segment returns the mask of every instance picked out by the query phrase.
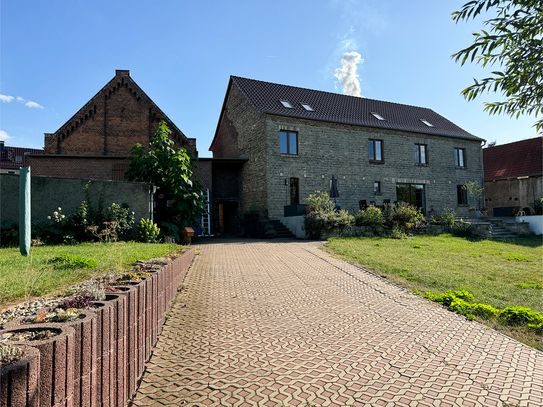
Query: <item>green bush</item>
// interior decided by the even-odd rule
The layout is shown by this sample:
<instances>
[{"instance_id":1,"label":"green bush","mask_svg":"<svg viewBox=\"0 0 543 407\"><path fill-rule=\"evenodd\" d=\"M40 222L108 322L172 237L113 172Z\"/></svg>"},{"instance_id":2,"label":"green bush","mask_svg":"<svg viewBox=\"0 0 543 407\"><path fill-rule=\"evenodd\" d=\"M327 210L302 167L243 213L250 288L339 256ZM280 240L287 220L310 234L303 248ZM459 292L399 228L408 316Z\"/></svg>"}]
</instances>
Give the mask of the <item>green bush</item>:
<instances>
[{"instance_id":1,"label":"green bush","mask_svg":"<svg viewBox=\"0 0 543 407\"><path fill-rule=\"evenodd\" d=\"M536 199L531 205L532 208L534 212L534 215L543 215L543 198L539 198L541 199Z\"/></svg>"},{"instance_id":2,"label":"green bush","mask_svg":"<svg viewBox=\"0 0 543 407\"><path fill-rule=\"evenodd\" d=\"M130 210L129 206L125 202L121 205L114 203L108 208L107 207L106 218L107 222L114 222L115 227L114 228L119 237L126 237L129 233L133 225L134 221L134 212Z\"/></svg>"},{"instance_id":3,"label":"green bush","mask_svg":"<svg viewBox=\"0 0 543 407\"><path fill-rule=\"evenodd\" d=\"M471 305L471 313L483 319L488 320L489 320L497 316L500 311L500 310L486 304L475 304Z\"/></svg>"},{"instance_id":4,"label":"green bush","mask_svg":"<svg viewBox=\"0 0 543 407\"><path fill-rule=\"evenodd\" d=\"M464 222L460 222L456 224L456 228L454 232L454 234L460 237L469 237L473 235L473 228L472 224Z\"/></svg>"},{"instance_id":5,"label":"green bush","mask_svg":"<svg viewBox=\"0 0 543 407\"><path fill-rule=\"evenodd\" d=\"M85 258L75 255L68 254L64 254L54 258L49 261L50 264L52 264L54 269L66 269L89 268L93 268L97 267L97 261L93 258Z\"/></svg>"},{"instance_id":6,"label":"green bush","mask_svg":"<svg viewBox=\"0 0 543 407\"><path fill-rule=\"evenodd\" d=\"M533 311L529 308L518 306L511 306L504 309L500 312L498 316L501 321L504 325L515 326L525 325L532 324L538 324L543 323L543 315Z\"/></svg>"},{"instance_id":7,"label":"green bush","mask_svg":"<svg viewBox=\"0 0 543 407\"><path fill-rule=\"evenodd\" d=\"M18 223L13 222L9 221L2 221L0 225L0 247L15 247L19 246L19 227Z\"/></svg>"},{"instance_id":8,"label":"green bush","mask_svg":"<svg viewBox=\"0 0 543 407\"><path fill-rule=\"evenodd\" d=\"M455 223L455 218L456 214L454 210L448 207L443 209L443 213L441 216L444 221L450 226L453 226Z\"/></svg>"},{"instance_id":9,"label":"green bush","mask_svg":"<svg viewBox=\"0 0 543 407\"><path fill-rule=\"evenodd\" d=\"M334 205L329 196L327 192L315 191L315 194L310 194L309 197L304 199L303 202L308 205L311 211L328 212L332 212Z\"/></svg>"},{"instance_id":10,"label":"green bush","mask_svg":"<svg viewBox=\"0 0 543 407\"><path fill-rule=\"evenodd\" d=\"M328 231L337 228L341 228L353 225L354 223L354 217L343 210L337 212L319 211L311 212L304 217L304 229L310 236L318 237L324 231Z\"/></svg>"},{"instance_id":11,"label":"green bush","mask_svg":"<svg viewBox=\"0 0 543 407\"><path fill-rule=\"evenodd\" d=\"M360 210L355 216L355 224L358 226L365 226L378 227L384 225L384 221L381 210L373 206L369 206L364 210Z\"/></svg>"},{"instance_id":12,"label":"green bush","mask_svg":"<svg viewBox=\"0 0 543 407\"><path fill-rule=\"evenodd\" d=\"M157 242L157 240L160 230L156 224L150 219L144 219L142 218L138 226L138 237L140 242L149 243L153 243Z\"/></svg>"},{"instance_id":13,"label":"green bush","mask_svg":"<svg viewBox=\"0 0 543 407\"><path fill-rule=\"evenodd\" d=\"M388 237L392 238L393 239L399 239L399 240L408 238L409 236L404 232L402 228L398 226L394 226L392 230L389 232Z\"/></svg>"},{"instance_id":14,"label":"green bush","mask_svg":"<svg viewBox=\"0 0 543 407\"><path fill-rule=\"evenodd\" d=\"M417 225L421 223L424 219L421 210L410 204L405 202L400 202L396 204L388 205L387 204L384 214L385 221L391 224L391 226L401 226L403 227L409 224L413 224Z\"/></svg>"}]
</instances>

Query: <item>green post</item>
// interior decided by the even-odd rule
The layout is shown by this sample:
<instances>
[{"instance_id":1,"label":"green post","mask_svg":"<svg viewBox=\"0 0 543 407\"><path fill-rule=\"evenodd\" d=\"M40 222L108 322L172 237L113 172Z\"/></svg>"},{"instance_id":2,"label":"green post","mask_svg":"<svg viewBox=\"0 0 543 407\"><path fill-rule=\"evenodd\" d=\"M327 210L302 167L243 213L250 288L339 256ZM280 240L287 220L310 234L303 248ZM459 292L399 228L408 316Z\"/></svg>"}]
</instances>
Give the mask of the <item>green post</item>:
<instances>
[{"instance_id":1,"label":"green post","mask_svg":"<svg viewBox=\"0 0 543 407\"><path fill-rule=\"evenodd\" d=\"M30 252L31 238L31 184L30 167L20 168L19 203L19 217L20 251L23 256L28 256Z\"/></svg>"}]
</instances>

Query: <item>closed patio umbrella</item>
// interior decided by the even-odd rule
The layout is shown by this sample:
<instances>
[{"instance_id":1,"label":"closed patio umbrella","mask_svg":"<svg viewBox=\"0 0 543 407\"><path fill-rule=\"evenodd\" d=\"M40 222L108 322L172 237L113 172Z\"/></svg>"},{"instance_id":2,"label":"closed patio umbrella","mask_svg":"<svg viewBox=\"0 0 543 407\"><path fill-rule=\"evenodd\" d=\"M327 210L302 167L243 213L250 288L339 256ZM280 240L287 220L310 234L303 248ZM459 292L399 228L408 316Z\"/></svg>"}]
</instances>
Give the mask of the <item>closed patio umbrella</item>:
<instances>
[{"instance_id":1,"label":"closed patio umbrella","mask_svg":"<svg viewBox=\"0 0 543 407\"><path fill-rule=\"evenodd\" d=\"M338 187L338 183L337 180L334 175L332 175L330 191L330 198L335 198L339 197Z\"/></svg>"}]
</instances>

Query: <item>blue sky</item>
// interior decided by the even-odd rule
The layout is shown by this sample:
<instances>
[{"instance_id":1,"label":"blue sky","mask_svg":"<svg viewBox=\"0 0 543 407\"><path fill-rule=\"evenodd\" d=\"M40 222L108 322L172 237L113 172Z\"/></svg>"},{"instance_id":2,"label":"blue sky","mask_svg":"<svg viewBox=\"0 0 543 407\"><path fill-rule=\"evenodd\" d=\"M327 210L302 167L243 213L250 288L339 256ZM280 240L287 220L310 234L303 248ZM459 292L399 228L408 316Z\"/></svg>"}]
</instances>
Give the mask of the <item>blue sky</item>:
<instances>
[{"instance_id":1,"label":"blue sky","mask_svg":"<svg viewBox=\"0 0 543 407\"><path fill-rule=\"evenodd\" d=\"M501 95L489 94L469 103L459 93L476 79L490 72L475 65L459 66L450 55L472 43L471 32L480 29L484 18L468 23L454 24L450 13L460 9L466 0L435 1L431 0L226 0L0 0L0 137L9 146L43 148L43 133L53 133L67 121L114 76L116 69L129 69L133 79L187 136L196 139L200 157L210 157L209 147L213 137L230 75L343 94L343 88L334 73L343 66L341 61L346 51L359 53L361 60L355 66L362 95L369 98L430 108L476 136L503 144L536 136L533 117L510 118L506 116L489 116L483 109L483 102L499 100Z\"/></svg>"}]
</instances>

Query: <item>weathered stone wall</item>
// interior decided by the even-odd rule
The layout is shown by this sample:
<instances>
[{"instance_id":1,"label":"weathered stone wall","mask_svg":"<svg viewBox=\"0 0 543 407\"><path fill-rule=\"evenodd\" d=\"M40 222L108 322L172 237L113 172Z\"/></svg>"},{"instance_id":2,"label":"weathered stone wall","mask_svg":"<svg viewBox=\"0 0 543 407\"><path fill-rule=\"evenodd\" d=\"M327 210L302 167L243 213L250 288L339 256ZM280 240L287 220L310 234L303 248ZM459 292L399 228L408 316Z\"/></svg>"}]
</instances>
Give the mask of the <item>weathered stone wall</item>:
<instances>
[{"instance_id":1,"label":"weathered stone wall","mask_svg":"<svg viewBox=\"0 0 543 407\"><path fill-rule=\"evenodd\" d=\"M63 214L68 215L73 213L85 198L85 186L88 180L45 177L31 175L31 208L32 222L48 223L47 216L49 216L61 206ZM150 183L141 183L114 181L92 180L89 189L92 202L96 206L101 198L105 209L113 203L121 204L126 202L135 213L136 224L142 218L148 219L150 215ZM0 174L0 190L1 202L0 221L8 220L19 223L19 175Z\"/></svg>"},{"instance_id":2,"label":"weathered stone wall","mask_svg":"<svg viewBox=\"0 0 543 407\"><path fill-rule=\"evenodd\" d=\"M266 165L268 148L266 134L264 115L255 111L235 85L231 89L227 100L224 113L219 124L218 135L214 141L212 148L214 158L246 158L250 159L243 166L241 173L241 182L242 186L240 212L255 210L265 212L268 206L267 199L266 176Z\"/></svg>"},{"instance_id":3,"label":"weathered stone wall","mask_svg":"<svg viewBox=\"0 0 543 407\"><path fill-rule=\"evenodd\" d=\"M273 218L282 216L284 205L290 204L289 187L285 185L285 179L292 177L299 178L300 202L316 190L329 191L332 174L338 179L339 196L336 201L339 206L353 214L359 211L359 200L375 201L377 205L382 205L384 199L396 200L396 183L409 183L424 184L426 192L426 210L433 209L440 212L446 207L450 207L460 215L467 215L467 206L457 206L457 186L475 180L483 184L480 142L460 139L325 122L320 122L269 115L266 122L267 144L266 177L269 217ZM298 131L298 156L280 154L279 133L281 129ZM368 157L368 139L383 140L383 164L370 163ZM428 166L415 166L414 143L427 144ZM464 148L466 152L466 167L455 167L454 148ZM373 188L374 181L381 181L381 194L375 194ZM243 131L237 128L241 138Z\"/></svg>"},{"instance_id":4,"label":"weathered stone wall","mask_svg":"<svg viewBox=\"0 0 543 407\"><path fill-rule=\"evenodd\" d=\"M485 196L486 200L485 205L492 216L494 208L507 207L528 207L532 204L534 200L543 197L543 176L532 177L517 179L517 178L492 181L485 182Z\"/></svg>"}]
</instances>

